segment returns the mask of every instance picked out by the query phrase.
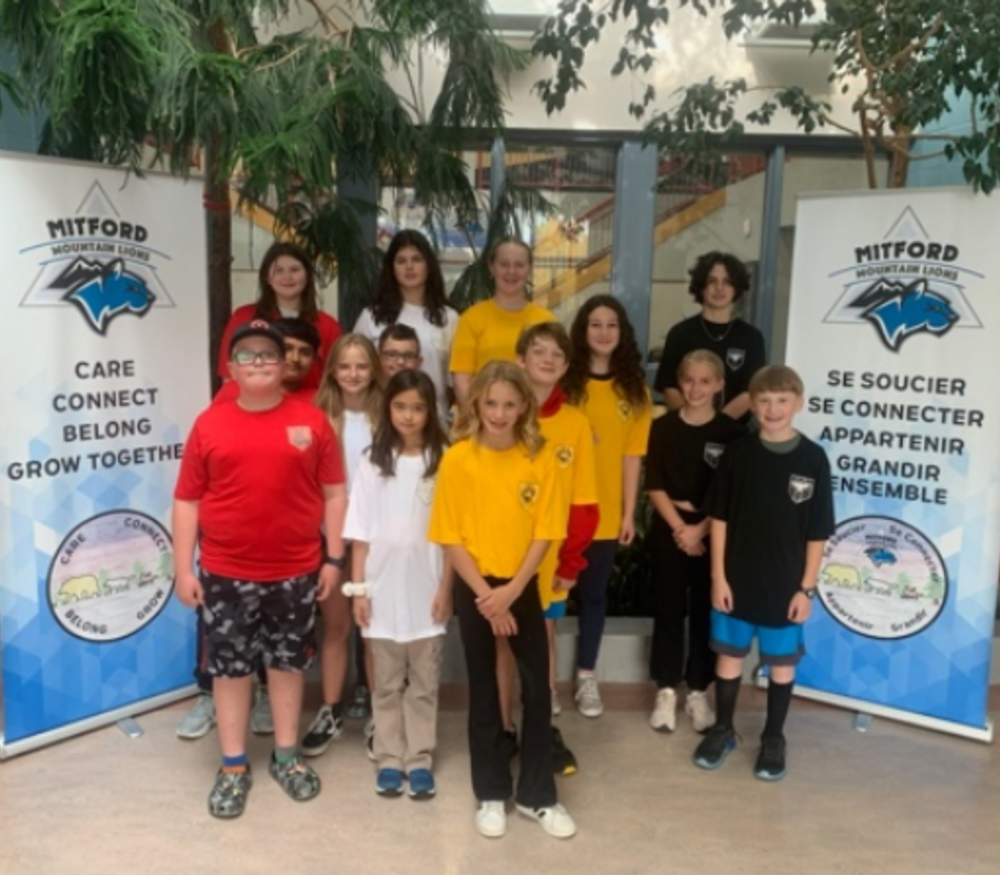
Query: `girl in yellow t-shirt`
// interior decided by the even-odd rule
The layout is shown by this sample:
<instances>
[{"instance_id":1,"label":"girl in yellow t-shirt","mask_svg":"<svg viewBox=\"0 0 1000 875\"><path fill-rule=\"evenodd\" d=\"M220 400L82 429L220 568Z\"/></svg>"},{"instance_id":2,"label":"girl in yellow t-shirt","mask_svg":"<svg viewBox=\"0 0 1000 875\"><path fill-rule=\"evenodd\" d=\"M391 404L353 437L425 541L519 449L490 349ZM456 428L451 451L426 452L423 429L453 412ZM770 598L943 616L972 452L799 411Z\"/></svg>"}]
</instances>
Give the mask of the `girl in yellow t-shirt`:
<instances>
[{"instance_id":1,"label":"girl in yellow t-shirt","mask_svg":"<svg viewBox=\"0 0 1000 875\"><path fill-rule=\"evenodd\" d=\"M571 327L572 359L562 384L570 401L585 413L594 431L600 521L593 541L584 555L588 566L579 574L576 591L579 614L579 633L575 698L580 714L597 718L605 710L594 674L604 628L608 585L618 545L630 545L636 533L634 520L642 460L645 455L651 423L651 397L645 383L642 361L633 329L620 302L608 294L591 297L578 312Z\"/></svg>"},{"instance_id":2,"label":"girl in yellow t-shirt","mask_svg":"<svg viewBox=\"0 0 1000 875\"><path fill-rule=\"evenodd\" d=\"M496 636L507 636L516 658L521 680L523 713L520 771L515 798L519 812L538 821L549 834L565 839L577 831L571 817L557 801L550 743L550 705L546 631L535 573L550 543L565 536L569 502L563 498L554 453L538 430L534 395L522 371L513 363L494 361L482 368L471 383L454 428L453 441L439 468L428 539L443 546L457 576L454 596L469 680L469 739L473 788L479 804L475 826L483 836L502 837L507 827L505 804L513 789L509 753L504 742L496 674Z\"/></svg>"},{"instance_id":3,"label":"girl in yellow t-shirt","mask_svg":"<svg viewBox=\"0 0 1000 875\"><path fill-rule=\"evenodd\" d=\"M555 321L550 311L529 302L526 292L533 264L531 249L517 237L504 237L494 245L488 262L494 283L494 297L468 308L459 319L452 347L450 366L455 393L459 403L465 399L473 376L487 363L494 360L515 362L517 341L523 329L540 322Z\"/></svg>"}]
</instances>

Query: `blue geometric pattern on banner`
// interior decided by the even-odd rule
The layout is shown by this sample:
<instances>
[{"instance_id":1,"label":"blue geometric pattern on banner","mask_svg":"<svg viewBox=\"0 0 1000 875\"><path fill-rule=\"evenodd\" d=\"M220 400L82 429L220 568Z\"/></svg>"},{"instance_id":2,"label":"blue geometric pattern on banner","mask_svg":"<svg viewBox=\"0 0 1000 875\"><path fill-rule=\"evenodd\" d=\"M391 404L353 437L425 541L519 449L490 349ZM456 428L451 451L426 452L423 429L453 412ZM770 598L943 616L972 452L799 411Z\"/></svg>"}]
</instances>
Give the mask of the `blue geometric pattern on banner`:
<instances>
[{"instance_id":1,"label":"blue geometric pattern on banner","mask_svg":"<svg viewBox=\"0 0 1000 875\"><path fill-rule=\"evenodd\" d=\"M19 507L31 506L35 519L8 506L2 509L15 534L0 561L0 574L9 575L8 580L36 580L36 591L27 593L6 587L0 591L3 647L4 739L12 742L185 686L191 682L195 648L195 613L172 597L154 621L122 642L100 643L74 638L56 622L49 607L46 586L52 553L34 549L36 542L51 543L53 553L66 533L82 520L112 508L143 507L150 515L165 517L170 509L172 476L163 470L144 480L127 467L90 473L75 490L55 478L32 498L27 488L14 484L14 490L24 490Z\"/></svg>"},{"instance_id":2,"label":"blue geometric pattern on banner","mask_svg":"<svg viewBox=\"0 0 1000 875\"><path fill-rule=\"evenodd\" d=\"M837 622L818 599L806 628L807 655L797 673L797 684L873 703L980 728L985 725L992 639L995 590L982 554L966 545L982 543L989 511L986 505L990 483L982 488L966 495L964 507L954 504L944 508L881 498L863 498L841 494L837 496L837 518L843 520L865 515L904 519L940 545L948 574L948 593L944 608L935 622L918 634L897 640L867 639ZM950 548L949 533L963 528L962 536L966 549L959 543Z\"/></svg>"}]
</instances>

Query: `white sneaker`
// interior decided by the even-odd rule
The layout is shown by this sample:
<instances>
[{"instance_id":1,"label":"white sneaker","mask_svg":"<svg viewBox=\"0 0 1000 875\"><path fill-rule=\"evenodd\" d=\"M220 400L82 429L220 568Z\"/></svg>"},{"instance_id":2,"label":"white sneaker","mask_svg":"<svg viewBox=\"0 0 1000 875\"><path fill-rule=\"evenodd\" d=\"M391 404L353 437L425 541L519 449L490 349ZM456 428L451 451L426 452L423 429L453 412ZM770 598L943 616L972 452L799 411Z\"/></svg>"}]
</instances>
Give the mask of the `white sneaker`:
<instances>
[{"instance_id":1,"label":"white sneaker","mask_svg":"<svg viewBox=\"0 0 1000 875\"><path fill-rule=\"evenodd\" d=\"M696 732L702 733L715 724L716 715L710 703L706 691L690 691L687 696L684 708L686 714L691 718L693 727Z\"/></svg>"},{"instance_id":2,"label":"white sneaker","mask_svg":"<svg viewBox=\"0 0 1000 875\"><path fill-rule=\"evenodd\" d=\"M486 837L501 837L505 835L507 827L507 819L504 801L481 801L475 817L475 824L479 833Z\"/></svg>"},{"instance_id":3,"label":"white sneaker","mask_svg":"<svg viewBox=\"0 0 1000 875\"><path fill-rule=\"evenodd\" d=\"M178 726L176 732L178 737L187 740L192 740L203 737L215 726L216 718L214 701L211 693L201 692L191 710L187 713Z\"/></svg>"},{"instance_id":4,"label":"white sneaker","mask_svg":"<svg viewBox=\"0 0 1000 875\"><path fill-rule=\"evenodd\" d=\"M574 697L580 714L586 717L599 717L604 711L604 706L595 676L589 676L578 676L576 689Z\"/></svg>"},{"instance_id":5,"label":"white sneaker","mask_svg":"<svg viewBox=\"0 0 1000 875\"><path fill-rule=\"evenodd\" d=\"M274 733L274 725L271 705L267 688L259 685L256 690L255 699L250 718L250 728L253 733L259 735L269 735Z\"/></svg>"},{"instance_id":6,"label":"white sneaker","mask_svg":"<svg viewBox=\"0 0 1000 875\"><path fill-rule=\"evenodd\" d=\"M549 807L533 808L517 805L518 812L525 816L538 821L546 832L554 837L564 839L574 836L577 830L575 822L564 807L560 803Z\"/></svg>"},{"instance_id":7,"label":"white sneaker","mask_svg":"<svg viewBox=\"0 0 1000 875\"><path fill-rule=\"evenodd\" d=\"M560 701L558 691L554 688L551 693L551 712L553 717L559 716L562 712L561 702Z\"/></svg>"},{"instance_id":8,"label":"white sneaker","mask_svg":"<svg viewBox=\"0 0 1000 875\"><path fill-rule=\"evenodd\" d=\"M676 716L677 698L675 690L671 688L664 688L657 691L653 710L649 719L650 726L655 730L661 732L673 732L676 728Z\"/></svg>"}]
</instances>

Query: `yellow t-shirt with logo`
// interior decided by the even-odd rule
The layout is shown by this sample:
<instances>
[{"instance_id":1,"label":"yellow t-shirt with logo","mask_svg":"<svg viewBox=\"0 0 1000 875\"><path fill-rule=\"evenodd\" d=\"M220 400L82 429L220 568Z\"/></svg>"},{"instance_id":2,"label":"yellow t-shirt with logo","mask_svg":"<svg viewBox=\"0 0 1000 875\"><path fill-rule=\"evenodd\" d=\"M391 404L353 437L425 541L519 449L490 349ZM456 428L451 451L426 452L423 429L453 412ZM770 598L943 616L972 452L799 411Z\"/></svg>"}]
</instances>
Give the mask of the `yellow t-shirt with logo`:
<instances>
[{"instance_id":1,"label":"yellow t-shirt with logo","mask_svg":"<svg viewBox=\"0 0 1000 875\"><path fill-rule=\"evenodd\" d=\"M619 538L623 512L623 461L625 456L645 456L652 419L652 407L648 390L647 403L642 411L637 414L628 401L617 394L612 379L590 378L586 386L586 396L578 405L593 427L600 515L600 520L594 540L611 540Z\"/></svg>"},{"instance_id":2,"label":"yellow t-shirt with logo","mask_svg":"<svg viewBox=\"0 0 1000 875\"><path fill-rule=\"evenodd\" d=\"M450 372L475 374L492 360L516 361L516 341L524 329L538 323L554 321L554 314L543 308L527 302L522 309L515 311L505 310L491 299L472 306L460 316L453 342L450 363Z\"/></svg>"},{"instance_id":3,"label":"yellow t-shirt with logo","mask_svg":"<svg viewBox=\"0 0 1000 875\"><path fill-rule=\"evenodd\" d=\"M562 494L568 498L567 519L570 505L593 505L599 503L596 475L594 434L589 421L579 409L564 403L554 415L539 419L539 425L543 435L552 446L557 474L562 482ZM559 562L559 556L565 535L565 528L563 535L549 547L538 571L538 582L543 610L553 602L565 600L568 594L564 591L553 592L553 584Z\"/></svg>"},{"instance_id":4,"label":"yellow t-shirt with logo","mask_svg":"<svg viewBox=\"0 0 1000 875\"><path fill-rule=\"evenodd\" d=\"M443 546L462 545L472 556L481 575L512 578L519 569L532 542L538 540L558 540L566 535L569 501L563 496L551 444L547 443L532 460L524 444L500 451L489 449L471 438L454 444L445 453L438 472L428 539Z\"/></svg>"}]
</instances>

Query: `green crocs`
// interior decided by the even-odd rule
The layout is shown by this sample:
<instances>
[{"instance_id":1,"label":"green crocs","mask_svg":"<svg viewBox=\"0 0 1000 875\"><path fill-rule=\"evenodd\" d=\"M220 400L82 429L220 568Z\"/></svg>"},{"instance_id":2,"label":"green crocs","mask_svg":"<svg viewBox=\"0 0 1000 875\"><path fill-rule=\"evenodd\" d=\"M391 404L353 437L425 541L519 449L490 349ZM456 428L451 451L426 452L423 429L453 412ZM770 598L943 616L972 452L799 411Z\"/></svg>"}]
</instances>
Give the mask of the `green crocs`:
<instances>
[{"instance_id":1,"label":"green crocs","mask_svg":"<svg viewBox=\"0 0 1000 875\"><path fill-rule=\"evenodd\" d=\"M317 773L299 755L283 763L279 763L272 757L270 765L270 773L290 797L296 801L308 801L319 794L321 787L321 781Z\"/></svg>"},{"instance_id":2,"label":"green crocs","mask_svg":"<svg viewBox=\"0 0 1000 875\"><path fill-rule=\"evenodd\" d=\"M244 812L248 795L252 785L252 775L248 767L246 772L236 773L226 773L220 769L217 774L214 786L208 799L208 806L210 814L215 817L225 819L230 819L238 817Z\"/></svg>"}]
</instances>

